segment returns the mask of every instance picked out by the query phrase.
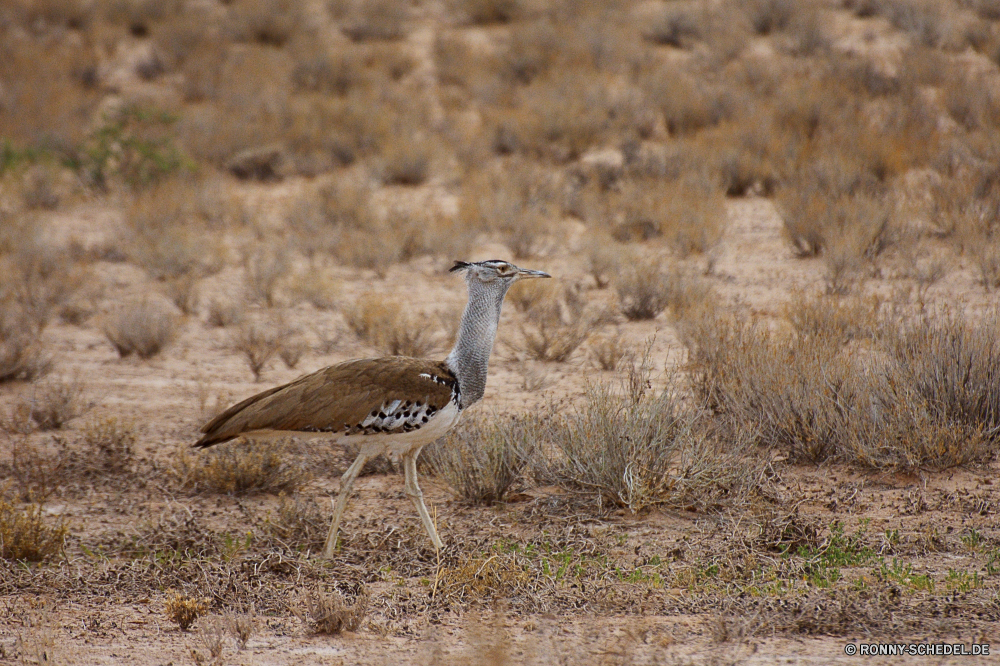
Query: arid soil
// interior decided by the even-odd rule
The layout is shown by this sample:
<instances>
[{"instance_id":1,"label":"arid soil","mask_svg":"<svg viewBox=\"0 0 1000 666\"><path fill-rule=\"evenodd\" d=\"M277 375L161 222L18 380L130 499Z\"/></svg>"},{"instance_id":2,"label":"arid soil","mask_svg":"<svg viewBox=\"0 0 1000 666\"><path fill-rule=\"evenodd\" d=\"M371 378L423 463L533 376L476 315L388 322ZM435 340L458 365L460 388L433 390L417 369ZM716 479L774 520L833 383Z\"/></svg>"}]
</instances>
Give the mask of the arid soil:
<instances>
[{"instance_id":1,"label":"arid soil","mask_svg":"<svg viewBox=\"0 0 1000 666\"><path fill-rule=\"evenodd\" d=\"M760 505L715 516L681 512L599 510L589 497L568 497L554 489L533 489L493 508L464 506L437 480L425 474L421 481L448 548L440 561L430 549L396 473L363 476L345 518L343 550L331 567L312 555L293 564L317 568L305 576L339 586L366 580L370 614L359 629L335 636L314 634L301 609L299 574L281 569L243 577L247 604L258 604L255 630L243 651L227 639L220 664L360 663L852 663L843 651L846 642L991 642L998 630L995 574L984 573L989 550L961 538L975 531L986 545L997 540L995 467L906 475L864 473L836 466L794 466L774 461L774 496ZM81 420L106 414L127 415L139 425L138 455L148 476L116 488L114 481L67 480L68 488L44 505L46 514L67 519L67 562L54 571L6 568L2 649L6 659L28 663L43 650L49 663L208 664L204 624L241 596L218 579L220 572L204 572L221 598L185 633L163 613L167 590L189 577L199 595L199 573L190 570L162 586L119 564L101 564L99 552L131 538L198 541L202 528L237 534L286 500L267 494L244 498L182 494L168 477L174 460L194 439L204 416L201 401L242 397L308 370L366 352L345 333L333 354L307 354L296 371L272 364L261 383L253 382L242 360L225 348L221 333L191 320L171 349L147 362L120 360L98 331L54 324L45 333L58 351L59 372L79 377L93 406ZM754 542L768 529L820 543L838 521L849 536L860 530L879 556L937 580L933 593L898 583L893 595L824 596L822 588L788 582L797 591L771 598L740 595L702 579L685 588L681 580L601 581L588 589L582 579L494 580L508 592L484 601L435 578L464 560L485 567L491 544L550 540L566 553L601 552L618 567L639 567L653 555L698 567L755 551ZM818 279L806 263L791 259L779 235L779 221L767 201L750 199L734 205L713 278L727 294L755 312L777 309L789 285L813 289ZM543 391L528 392L501 340L481 412L528 410L548 396L578 396L595 371L584 356L551 370ZM438 263L394 267L385 281L343 281L357 289L395 286L394 294L425 304L461 304L463 286ZM316 478L296 495L317 500L316 515L325 519L343 457L322 449L310 458L324 461ZM634 345L654 334L657 365L684 358L666 321L625 328ZM285 316L303 328L343 329L337 315L290 309ZM531 260L561 280L582 279L571 257ZM979 572L981 588L948 590L948 572ZM939 294L976 293L959 272ZM137 276L113 265L122 293L136 288ZM870 563L845 569L845 577L863 580L874 575ZM509 307L501 327L509 335L520 315ZM6 404L32 388L5 388ZM256 552L241 566L261 565ZM473 259L497 252L490 248L474 252ZM781 559L773 550L759 556Z\"/></svg>"},{"instance_id":2,"label":"arid soil","mask_svg":"<svg viewBox=\"0 0 1000 666\"><path fill-rule=\"evenodd\" d=\"M424 457L419 479L446 548L433 551L392 460L367 465L345 514L336 557L320 557L338 481L353 455L318 441L224 444L206 453L190 449L202 425L223 408L258 392L336 362L398 351L445 356L467 295L451 261L500 258L553 275L539 294L516 288L507 297L484 400L464 419L480 428L522 415L570 413L593 400L591 388L632 378L646 350L649 395L671 386L684 406L704 410L687 380L697 372L690 322L708 314L782 333L804 309L817 319L838 307L900 321L965 314L974 323L995 312L1000 268L995 132L1000 123L1000 12L992 2L754 2L730 25L732 1L607 3L591 13L530 2L306 2L224 1L96 3L109 18L93 18L72 1L23 2L0 17L9 64L0 63L0 235L0 281L0 312L0 348L15 341L51 363L0 382L0 550L17 527L3 518L31 511L56 537L43 557L0 559L0 664L268 665L273 664L684 664L975 663L996 657L851 656L844 646L881 643L986 644L1000 654L1000 496L995 432L974 432L992 448L969 464L907 465L809 461L771 442L727 442L746 454L743 491L628 510L594 489L525 477L493 505L466 501ZM117 352L113 332L140 329L165 312L171 329L149 354ZM655 317L629 316L627 278L644 270L662 282ZM143 181L164 136L189 151L194 166L171 162ZM141 113L116 131L106 118L130 106L171 109L167 130ZM37 107L38 147L3 134L35 128L31 114L9 112L14 97ZM92 116L59 115L46 95L75 93ZM232 487L239 463L269 484L263 492ZM874 358L867 341L848 337L839 354ZM711 435L754 432L720 418ZM541 351L530 343L546 326L557 333ZM37 76L35 58L63 78ZM103 130L119 132L104 153Z\"/></svg>"}]
</instances>

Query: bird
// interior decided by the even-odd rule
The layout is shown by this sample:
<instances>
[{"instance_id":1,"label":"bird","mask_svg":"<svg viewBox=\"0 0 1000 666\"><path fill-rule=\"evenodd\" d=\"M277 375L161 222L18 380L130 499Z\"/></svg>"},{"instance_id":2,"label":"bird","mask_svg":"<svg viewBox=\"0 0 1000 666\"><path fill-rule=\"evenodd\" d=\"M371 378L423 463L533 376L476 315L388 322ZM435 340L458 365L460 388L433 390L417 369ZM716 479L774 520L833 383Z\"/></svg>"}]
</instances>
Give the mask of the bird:
<instances>
[{"instance_id":1,"label":"bird","mask_svg":"<svg viewBox=\"0 0 1000 666\"><path fill-rule=\"evenodd\" d=\"M514 283L524 279L552 277L546 272L518 267L506 261L495 259L475 262L455 261L449 272L464 273L468 294L454 347L443 361L401 356L391 356L351 360L321 369L283 385L271 388L235 404L202 426L203 436L192 446L203 448L238 438L293 436L326 438L336 444L358 443L358 455L341 478L339 494L334 502L332 521L325 544L324 557L333 558L336 549L338 529L353 484L367 459L390 452L399 456L404 468L406 494L410 497L436 550L444 548L425 506L417 480L416 459L424 446L437 440L456 425L464 411L483 398L489 362L506 293Z\"/></svg>"}]
</instances>

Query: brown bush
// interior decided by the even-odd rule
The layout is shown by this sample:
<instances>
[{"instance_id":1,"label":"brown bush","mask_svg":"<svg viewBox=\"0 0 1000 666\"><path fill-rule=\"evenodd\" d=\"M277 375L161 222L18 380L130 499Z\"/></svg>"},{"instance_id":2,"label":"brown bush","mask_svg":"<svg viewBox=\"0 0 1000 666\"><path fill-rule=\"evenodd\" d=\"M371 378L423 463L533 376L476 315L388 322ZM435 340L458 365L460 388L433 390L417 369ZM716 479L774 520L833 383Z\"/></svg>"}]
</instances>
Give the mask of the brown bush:
<instances>
[{"instance_id":1,"label":"brown bush","mask_svg":"<svg viewBox=\"0 0 1000 666\"><path fill-rule=\"evenodd\" d=\"M40 562L61 552L67 531L65 523L61 522L55 526L50 526L47 519L43 517L41 505L35 504L21 512L8 502L0 500L0 557L9 560L18 560L30 562Z\"/></svg>"},{"instance_id":2,"label":"brown bush","mask_svg":"<svg viewBox=\"0 0 1000 666\"><path fill-rule=\"evenodd\" d=\"M176 316L163 305L144 299L120 306L105 316L102 326L103 333L122 358L135 354L142 359L147 359L158 354L176 338L179 323Z\"/></svg>"},{"instance_id":3,"label":"brown bush","mask_svg":"<svg viewBox=\"0 0 1000 666\"><path fill-rule=\"evenodd\" d=\"M308 479L308 473L304 467L294 460L294 452L287 445L277 442L238 441L217 446L203 453L195 454L184 451L177 460L173 470L181 486L193 492L212 492L231 495L239 495L263 492L273 493L294 491Z\"/></svg>"},{"instance_id":4,"label":"brown bush","mask_svg":"<svg viewBox=\"0 0 1000 666\"><path fill-rule=\"evenodd\" d=\"M368 613L369 597L364 590L359 591L352 602L348 602L339 591L334 590L328 593L320 592L310 592L304 595L301 600L305 607L305 613L297 612L302 620L308 623L315 633L326 635L337 635L345 631L355 631L361 627Z\"/></svg>"},{"instance_id":5,"label":"brown bush","mask_svg":"<svg viewBox=\"0 0 1000 666\"><path fill-rule=\"evenodd\" d=\"M424 449L422 459L433 474L445 481L455 494L467 502L490 505L503 501L505 496L524 480L523 476L536 453L539 445L537 430L540 422L533 416L500 417L495 415L488 418L475 419L450 433L445 439Z\"/></svg>"},{"instance_id":6,"label":"brown bush","mask_svg":"<svg viewBox=\"0 0 1000 666\"><path fill-rule=\"evenodd\" d=\"M345 18L341 29L352 41L361 42L375 40L398 40L404 38L406 34L409 13L405 5L389 0L374 0L365 2L355 2Z\"/></svg>"},{"instance_id":7,"label":"brown bush","mask_svg":"<svg viewBox=\"0 0 1000 666\"><path fill-rule=\"evenodd\" d=\"M693 387L713 408L721 421L801 458L816 461L839 459L874 468L949 467L994 455L998 434L993 379L997 348L986 332L994 319L973 325L958 319L933 324L925 319L911 328L879 327L874 343L844 342L844 326L835 316L822 323L831 327L809 336L791 336L769 331L755 322L736 323L707 317L692 326L684 337L694 360ZM873 328L862 308L854 328L864 330Z\"/></svg>"},{"instance_id":8,"label":"brown bush","mask_svg":"<svg viewBox=\"0 0 1000 666\"><path fill-rule=\"evenodd\" d=\"M173 622L183 631L187 631L196 620L207 612L211 605L211 599L206 598L200 599L188 596L176 591L171 591L165 600L164 613L169 620Z\"/></svg>"},{"instance_id":9,"label":"brown bush","mask_svg":"<svg viewBox=\"0 0 1000 666\"><path fill-rule=\"evenodd\" d=\"M30 416L40 430L44 431L61 429L67 422L79 416L91 407L92 403L85 399L86 385L76 377L70 380L53 381L35 386L31 399L28 403Z\"/></svg>"},{"instance_id":10,"label":"brown bush","mask_svg":"<svg viewBox=\"0 0 1000 666\"><path fill-rule=\"evenodd\" d=\"M240 325L231 338L231 345L232 349L243 356L254 376L255 381L259 381L266 365L283 347L282 333L277 327L267 322L255 321L249 321Z\"/></svg>"},{"instance_id":11,"label":"brown bush","mask_svg":"<svg viewBox=\"0 0 1000 666\"><path fill-rule=\"evenodd\" d=\"M130 203L127 212L128 227L131 233L126 252L130 260L144 269L153 279L173 281L183 277L199 278L218 271L224 266L224 252L219 234L210 232L211 212L200 206L201 192L194 182L184 179L171 179L156 186L140 191Z\"/></svg>"},{"instance_id":12,"label":"brown bush","mask_svg":"<svg viewBox=\"0 0 1000 666\"><path fill-rule=\"evenodd\" d=\"M45 375L52 368L52 359L46 352L37 335L34 324L17 308L13 308L5 303L0 303L0 383L12 381L31 381Z\"/></svg>"},{"instance_id":13,"label":"brown bush","mask_svg":"<svg viewBox=\"0 0 1000 666\"><path fill-rule=\"evenodd\" d=\"M640 260L636 259L620 273L615 283L623 313L629 320L643 320L656 318L670 303L674 281L657 260Z\"/></svg>"},{"instance_id":14,"label":"brown bush","mask_svg":"<svg viewBox=\"0 0 1000 666\"><path fill-rule=\"evenodd\" d=\"M388 354L420 357L425 356L437 346L437 337L434 330L410 315L398 303L394 303L383 297L371 294L361 298L351 307L344 310L344 315L350 328L366 343Z\"/></svg>"},{"instance_id":15,"label":"brown bush","mask_svg":"<svg viewBox=\"0 0 1000 666\"><path fill-rule=\"evenodd\" d=\"M530 307L526 320L520 325L521 341L520 348L532 359L551 362L565 362L589 336L594 323L594 315L585 311L585 304L578 293L570 289L565 289L562 294L549 293L548 297L542 299Z\"/></svg>"}]
</instances>

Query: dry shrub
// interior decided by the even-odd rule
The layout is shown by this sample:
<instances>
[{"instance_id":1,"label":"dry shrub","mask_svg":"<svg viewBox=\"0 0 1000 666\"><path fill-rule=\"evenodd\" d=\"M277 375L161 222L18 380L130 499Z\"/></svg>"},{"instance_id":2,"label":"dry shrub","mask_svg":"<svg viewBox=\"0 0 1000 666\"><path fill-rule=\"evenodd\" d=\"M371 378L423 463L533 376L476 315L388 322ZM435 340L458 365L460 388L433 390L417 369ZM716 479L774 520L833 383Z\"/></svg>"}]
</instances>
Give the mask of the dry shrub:
<instances>
[{"instance_id":1,"label":"dry shrub","mask_svg":"<svg viewBox=\"0 0 1000 666\"><path fill-rule=\"evenodd\" d=\"M174 590L169 593L164 603L164 613L168 619L177 625L181 631L187 631L194 622L208 611L213 601L207 598L194 598Z\"/></svg>"},{"instance_id":2,"label":"dry shrub","mask_svg":"<svg viewBox=\"0 0 1000 666\"><path fill-rule=\"evenodd\" d=\"M200 299L200 291L198 285L198 278L194 275L189 273L166 281L163 286L164 295L185 315L190 316L196 314Z\"/></svg>"},{"instance_id":3,"label":"dry shrub","mask_svg":"<svg viewBox=\"0 0 1000 666\"><path fill-rule=\"evenodd\" d=\"M597 494L603 501L635 511L650 505L717 507L721 502L744 496L759 486L762 462L751 458L744 439L727 440L712 438L697 420L697 411L686 409L672 390L636 393L626 384L617 390L605 385L590 387L583 406L567 415L553 418L544 435L562 454L547 462L545 473L570 489Z\"/></svg>"},{"instance_id":4,"label":"dry shrub","mask_svg":"<svg viewBox=\"0 0 1000 666\"><path fill-rule=\"evenodd\" d=\"M673 279L657 260L635 260L619 273L615 285L624 315L630 320L645 320L655 318L670 304L673 286Z\"/></svg>"},{"instance_id":5,"label":"dry shrub","mask_svg":"<svg viewBox=\"0 0 1000 666\"><path fill-rule=\"evenodd\" d=\"M0 302L0 383L12 381L30 381L43 376L51 369L52 359L45 351L37 335L35 327L21 311L9 307Z\"/></svg>"},{"instance_id":6,"label":"dry shrub","mask_svg":"<svg viewBox=\"0 0 1000 666\"><path fill-rule=\"evenodd\" d=\"M463 180L459 204L459 221L465 229L487 231L498 234L517 259L530 256L539 251L542 242L550 230L549 221L559 200L558 187L551 174L537 164L524 160L517 160L504 169L470 169Z\"/></svg>"},{"instance_id":7,"label":"dry shrub","mask_svg":"<svg viewBox=\"0 0 1000 666\"><path fill-rule=\"evenodd\" d=\"M129 260L140 266L153 278L159 280L174 280L190 275L194 278L203 277L223 268L225 256L220 234L211 232L210 226L216 214L205 203L200 186L192 180L177 178L140 191L130 203L126 213L130 236L126 249Z\"/></svg>"},{"instance_id":8,"label":"dry shrub","mask_svg":"<svg viewBox=\"0 0 1000 666\"><path fill-rule=\"evenodd\" d=\"M444 480L455 493L464 500L472 503L490 505L503 501L504 497L523 480L523 475L536 452L539 443L537 433L539 425L537 418L529 414L507 417L496 415L486 418L475 418L424 450L423 459L434 475Z\"/></svg>"},{"instance_id":9,"label":"dry shrub","mask_svg":"<svg viewBox=\"0 0 1000 666\"><path fill-rule=\"evenodd\" d=\"M587 250L587 272L593 277L598 288L603 289L613 282L613 277L619 274L623 264L627 262L628 256L623 247L609 238L603 237L596 237Z\"/></svg>"},{"instance_id":10,"label":"dry shrub","mask_svg":"<svg viewBox=\"0 0 1000 666\"><path fill-rule=\"evenodd\" d=\"M565 362L589 336L596 319L595 314L586 311L584 302L578 292L568 288L561 294L550 292L528 310L528 316L520 326L521 340L520 349L533 359L552 362Z\"/></svg>"},{"instance_id":11,"label":"dry shrub","mask_svg":"<svg viewBox=\"0 0 1000 666\"><path fill-rule=\"evenodd\" d=\"M318 552L324 547L329 527L329 514L324 512L315 501L296 498L291 500L282 493L275 515L269 511L257 523L261 532L277 545L291 551L303 551Z\"/></svg>"},{"instance_id":12,"label":"dry shrub","mask_svg":"<svg viewBox=\"0 0 1000 666\"><path fill-rule=\"evenodd\" d=\"M294 460L295 453L286 443L245 440L215 446L209 451L199 454L183 452L175 463L174 472L182 487L193 492L212 492L233 495L238 495L263 492L273 493L294 491L307 481L309 474L300 462Z\"/></svg>"},{"instance_id":13,"label":"dry shrub","mask_svg":"<svg viewBox=\"0 0 1000 666\"><path fill-rule=\"evenodd\" d=\"M102 331L122 359L135 353L140 359L148 359L158 354L175 339L178 331L179 323L176 315L159 302L142 299L118 307L108 314L102 323Z\"/></svg>"},{"instance_id":14,"label":"dry shrub","mask_svg":"<svg viewBox=\"0 0 1000 666\"><path fill-rule=\"evenodd\" d=\"M214 617L201 624L198 633L198 640L207 651L211 664L220 666L223 664L222 657L224 651L226 635L228 628L226 623L222 618ZM203 663L203 658L197 650L192 649L191 653L194 660L199 666Z\"/></svg>"},{"instance_id":15,"label":"dry shrub","mask_svg":"<svg viewBox=\"0 0 1000 666\"><path fill-rule=\"evenodd\" d=\"M225 626L236 642L239 650L244 650L253 634L257 632L258 624L256 614L251 607L250 612L235 612L229 611L224 615Z\"/></svg>"},{"instance_id":16,"label":"dry shrub","mask_svg":"<svg viewBox=\"0 0 1000 666\"><path fill-rule=\"evenodd\" d=\"M700 8L689 6L675 6L664 4L650 19L642 28L642 35L644 39L654 44L679 48L688 48L704 33L705 29L702 23L703 14Z\"/></svg>"},{"instance_id":17,"label":"dry shrub","mask_svg":"<svg viewBox=\"0 0 1000 666\"><path fill-rule=\"evenodd\" d=\"M378 40L399 40L406 36L406 26L409 16L408 8L405 3L400 3L393 0L364 0L352 3L352 7L342 25L342 30L352 41L359 42Z\"/></svg>"},{"instance_id":18,"label":"dry shrub","mask_svg":"<svg viewBox=\"0 0 1000 666\"><path fill-rule=\"evenodd\" d=\"M32 442L23 430L28 417L26 413L18 416L22 432L12 433L10 450L11 454L10 477L14 479L17 497L26 501L35 502L42 502L58 490L67 480L67 473L70 466L66 449L62 446L57 446L54 452L42 445ZM62 443L54 440L56 444Z\"/></svg>"},{"instance_id":19,"label":"dry shrub","mask_svg":"<svg viewBox=\"0 0 1000 666\"><path fill-rule=\"evenodd\" d=\"M253 301L261 303L270 308L275 306L278 286L288 273L290 269L290 264L287 247L278 247L273 240L266 241L252 252L248 252L244 257L244 279L247 293Z\"/></svg>"},{"instance_id":20,"label":"dry shrub","mask_svg":"<svg viewBox=\"0 0 1000 666\"><path fill-rule=\"evenodd\" d=\"M337 589L327 593L311 591L302 596L301 602L306 607L304 612L296 611L300 618L309 624L314 633L325 635L338 635L345 631L355 631L362 626L368 613L369 597L362 588L356 594L353 602L349 602Z\"/></svg>"},{"instance_id":21,"label":"dry shrub","mask_svg":"<svg viewBox=\"0 0 1000 666\"><path fill-rule=\"evenodd\" d=\"M51 527L43 516L41 505L33 504L23 511L17 509L10 503L0 499L0 555L3 559L33 562L40 562L59 553L62 549L67 530L63 522Z\"/></svg>"},{"instance_id":22,"label":"dry shrub","mask_svg":"<svg viewBox=\"0 0 1000 666\"><path fill-rule=\"evenodd\" d=\"M283 346L282 332L277 327L266 322L254 321L247 321L239 326L230 339L231 348L236 352L242 355L254 376L255 381L260 381L264 369L269 360L282 350Z\"/></svg>"},{"instance_id":23,"label":"dry shrub","mask_svg":"<svg viewBox=\"0 0 1000 666\"><path fill-rule=\"evenodd\" d=\"M872 338L881 330L879 315L881 303L878 298L811 298L802 293L796 293L783 308L783 313L796 332L802 336L815 337L827 337L841 343Z\"/></svg>"},{"instance_id":24,"label":"dry shrub","mask_svg":"<svg viewBox=\"0 0 1000 666\"><path fill-rule=\"evenodd\" d=\"M73 261L66 251L54 247L44 239L44 233L37 223L33 225L13 225L12 233L14 246L11 252L5 254L0 242L0 304L8 313L9 325L16 323L22 325L31 324L37 333L46 326L55 312L65 305L85 279L84 269Z\"/></svg>"},{"instance_id":25,"label":"dry shrub","mask_svg":"<svg viewBox=\"0 0 1000 666\"><path fill-rule=\"evenodd\" d=\"M28 403L30 416L40 430L44 431L61 429L67 422L79 416L90 408L92 404L83 398L87 387L79 378L68 380L52 381L34 388L31 399Z\"/></svg>"},{"instance_id":26,"label":"dry shrub","mask_svg":"<svg viewBox=\"0 0 1000 666\"><path fill-rule=\"evenodd\" d=\"M622 362L626 360L634 353L632 347L625 340L621 328L616 328L613 333L607 333L599 335L590 342L591 355L599 368L606 371L612 371L618 369Z\"/></svg>"},{"instance_id":27,"label":"dry shrub","mask_svg":"<svg viewBox=\"0 0 1000 666\"><path fill-rule=\"evenodd\" d=\"M245 303L238 299L219 299L213 298L209 303L208 307L207 320L211 326L223 328L243 322L243 314L245 307Z\"/></svg>"},{"instance_id":28,"label":"dry shrub","mask_svg":"<svg viewBox=\"0 0 1000 666\"><path fill-rule=\"evenodd\" d=\"M340 282L330 270L312 270L298 272L293 275L288 286L289 293L294 301L304 301L309 303L318 310L334 310L342 294L342 287Z\"/></svg>"},{"instance_id":29,"label":"dry shrub","mask_svg":"<svg viewBox=\"0 0 1000 666\"><path fill-rule=\"evenodd\" d=\"M135 453L134 449L137 439L136 426L133 421L119 419L115 417L108 417L92 421L86 425L83 431L83 440L92 451L90 462L104 471L115 473L121 473L130 469L134 463Z\"/></svg>"},{"instance_id":30,"label":"dry shrub","mask_svg":"<svg viewBox=\"0 0 1000 666\"><path fill-rule=\"evenodd\" d=\"M351 307L344 310L344 315L350 328L366 343L381 350L386 354L419 357L425 356L437 347L437 335L432 327L405 312L400 305L380 296L370 294L361 298Z\"/></svg>"},{"instance_id":31,"label":"dry shrub","mask_svg":"<svg viewBox=\"0 0 1000 666\"><path fill-rule=\"evenodd\" d=\"M401 128L387 139L380 153L377 167L380 181L385 185L419 186L428 179L435 152L439 139L422 135L416 130Z\"/></svg>"},{"instance_id":32,"label":"dry shrub","mask_svg":"<svg viewBox=\"0 0 1000 666\"><path fill-rule=\"evenodd\" d=\"M449 3L449 11L461 13L469 23L476 25L506 24L524 16L527 3L522 0L461 0Z\"/></svg>"},{"instance_id":33,"label":"dry shrub","mask_svg":"<svg viewBox=\"0 0 1000 666\"><path fill-rule=\"evenodd\" d=\"M819 322L823 329L810 335L791 335L770 331L758 323L706 318L690 325L683 336L692 356L694 391L711 406L720 422L800 458L815 461L837 459L879 469L943 468L984 459L994 454L1000 432L995 372L999 350L987 330L996 325L994 313L988 320L974 324L957 318L935 323L925 318L910 327L875 325L863 320L846 327L836 316ZM853 329L867 335L874 328L874 340L844 340ZM863 308L858 317L871 317Z\"/></svg>"}]
</instances>

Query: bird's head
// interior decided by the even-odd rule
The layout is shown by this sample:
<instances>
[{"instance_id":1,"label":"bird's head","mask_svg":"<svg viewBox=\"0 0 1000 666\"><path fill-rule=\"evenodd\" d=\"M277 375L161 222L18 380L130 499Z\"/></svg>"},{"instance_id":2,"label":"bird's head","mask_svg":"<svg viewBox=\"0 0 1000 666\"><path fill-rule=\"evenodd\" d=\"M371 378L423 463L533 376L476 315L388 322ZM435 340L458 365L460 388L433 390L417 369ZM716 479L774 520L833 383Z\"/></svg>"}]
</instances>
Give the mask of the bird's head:
<instances>
[{"instance_id":1,"label":"bird's head","mask_svg":"<svg viewBox=\"0 0 1000 666\"><path fill-rule=\"evenodd\" d=\"M506 261L496 259L477 262L468 262L456 261L454 266L449 271L454 272L465 271L466 279L470 282L474 280L486 284L494 283L498 281L508 287L518 280L532 278L547 278L552 277L545 272L518 267Z\"/></svg>"}]
</instances>

